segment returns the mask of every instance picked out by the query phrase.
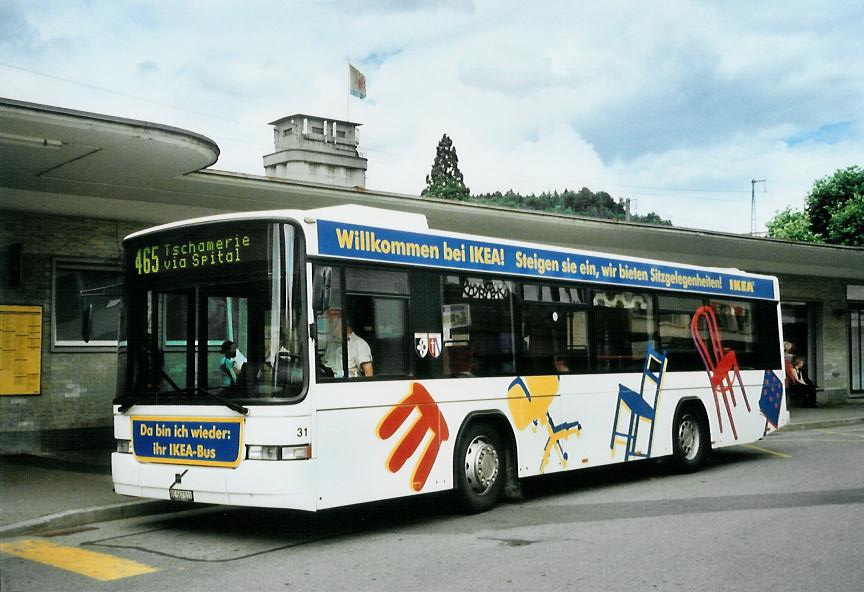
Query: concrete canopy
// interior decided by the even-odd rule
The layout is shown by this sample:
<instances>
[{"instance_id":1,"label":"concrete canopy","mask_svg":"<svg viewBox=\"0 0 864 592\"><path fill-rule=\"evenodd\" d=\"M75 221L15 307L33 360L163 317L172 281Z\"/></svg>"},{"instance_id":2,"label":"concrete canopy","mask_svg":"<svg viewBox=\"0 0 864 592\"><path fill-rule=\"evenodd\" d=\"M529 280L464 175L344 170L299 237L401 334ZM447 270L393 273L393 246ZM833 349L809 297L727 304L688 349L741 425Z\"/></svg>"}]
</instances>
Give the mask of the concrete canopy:
<instances>
[{"instance_id":1,"label":"concrete canopy","mask_svg":"<svg viewBox=\"0 0 864 592\"><path fill-rule=\"evenodd\" d=\"M47 213L139 220L143 204L128 204L127 199L138 200L127 193L163 187L179 176L212 165L218 157L219 149L215 142L201 135L168 126L0 98L0 187L3 193L0 207ZM106 203L87 198L109 198Z\"/></svg>"},{"instance_id":2,"label":"concrete canopy","mask_svg":"<svg viewBox=\"0 0 864 592\"><path fill-rule=\"evenodd\" d=\"M708 231L630 223L526 211L422 198L417 196L338 187L207 169L219 156L218 145L204 136L167 126L9 100L0 98L0 208L26 211L157 224L210 214L273 209L309 209L353 203L426 215L431 228L493 236L701 265L738 268L759 273L838 278L864 282L864 249L757 238Z\"/></svg>"}]
</instances>

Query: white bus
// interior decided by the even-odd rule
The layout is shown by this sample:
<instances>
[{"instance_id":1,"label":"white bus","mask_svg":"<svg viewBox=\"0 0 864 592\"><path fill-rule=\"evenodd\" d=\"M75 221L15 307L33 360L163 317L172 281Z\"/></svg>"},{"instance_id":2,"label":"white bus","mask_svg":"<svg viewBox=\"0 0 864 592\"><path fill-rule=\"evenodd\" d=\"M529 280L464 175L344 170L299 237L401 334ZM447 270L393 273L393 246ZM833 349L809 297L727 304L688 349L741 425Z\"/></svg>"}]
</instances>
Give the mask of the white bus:
<instances>
[{"instance_id":1,"label":"white bus","mask_svg":"<svg viewBox=\"0 0 864 592\"><path fill-rule=\"evenodd\" d=\"M303 211L276 211L208 217L146 230L125 238L124 306L114 418L117 452L111 456L115 491L131 496L312 511L450 489L468 512L488 509L522 477L672 455L684 471L698 468L711 449L756 441L789 421L784 398L778 284L775 277L431 230L424 216L356 206Z\"/></svg>"}]
</instances>

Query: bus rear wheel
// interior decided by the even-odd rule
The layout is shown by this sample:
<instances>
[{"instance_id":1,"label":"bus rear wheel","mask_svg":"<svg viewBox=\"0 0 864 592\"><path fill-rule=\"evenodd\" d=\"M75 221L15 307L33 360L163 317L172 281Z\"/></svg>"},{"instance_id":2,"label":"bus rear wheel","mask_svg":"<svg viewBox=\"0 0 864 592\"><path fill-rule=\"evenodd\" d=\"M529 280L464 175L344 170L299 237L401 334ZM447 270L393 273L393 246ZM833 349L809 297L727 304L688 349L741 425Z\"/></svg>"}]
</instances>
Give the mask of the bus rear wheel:
<instances>
[{"instance_id":1,"label":"bus rear wheel","mask_svg":"<svg viewBox=\"0 0 864 592\"><path fill-rule=\"evenodd\" d=\"M486 422L472 422L463 432L457 441L454 466L454 476L457 500L462 511L469 513L479 513L492 508L497 502L501 495L505 480L505 460L502 440L497 430Z\"/></svg>"},{"instance_id":2,"label":"bus rear wheel","mask_svg":"<svg viewBox=\"0 0 864 592\"><path fill-rule=\"evenodd\" d=\"M687 405L677 412L673 426L673 455L680 471L687 472L694 472L703 466L710 451L710 443L708 427L704 417L694 405Z\"/></svg>"}]
</instances>

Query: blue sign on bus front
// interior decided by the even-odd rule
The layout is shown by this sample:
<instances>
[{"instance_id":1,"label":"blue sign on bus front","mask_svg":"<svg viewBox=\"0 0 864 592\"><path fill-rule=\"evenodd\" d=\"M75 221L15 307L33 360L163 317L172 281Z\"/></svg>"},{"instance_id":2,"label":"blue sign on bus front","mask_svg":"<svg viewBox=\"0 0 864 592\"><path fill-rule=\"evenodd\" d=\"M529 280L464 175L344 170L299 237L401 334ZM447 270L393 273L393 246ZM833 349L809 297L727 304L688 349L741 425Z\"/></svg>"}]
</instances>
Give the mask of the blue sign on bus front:
<instances>
[{"instance_id":1,"label":"blue sign on bus front","mask_svg":"<svg viewBox=\"0 0 864 592\"><path fill-rule=\"evenodd\" d=\"M239 418L214 419L201 418L132 417L133 450L137 459L148 462L233 467L238 465L240 461L243 419Z\"/></svg>"},{"instance_id":2,"label":"blue sign on bus front","mask_svg":"<svg viewBox=\"0 0 864 592\"><path fill-rule=\"evenodd\" d=\"M723 270L706 269L569 251L560 251L530 246L495 243L454 236L424 234L320 220L317 225L319 254L377 261L473 271L493 272L540 278L593 282L618 286L662 289L698 293L762 299L776 299L775 283L771 278L740 274Z\"/></svg>"}]
</instances>

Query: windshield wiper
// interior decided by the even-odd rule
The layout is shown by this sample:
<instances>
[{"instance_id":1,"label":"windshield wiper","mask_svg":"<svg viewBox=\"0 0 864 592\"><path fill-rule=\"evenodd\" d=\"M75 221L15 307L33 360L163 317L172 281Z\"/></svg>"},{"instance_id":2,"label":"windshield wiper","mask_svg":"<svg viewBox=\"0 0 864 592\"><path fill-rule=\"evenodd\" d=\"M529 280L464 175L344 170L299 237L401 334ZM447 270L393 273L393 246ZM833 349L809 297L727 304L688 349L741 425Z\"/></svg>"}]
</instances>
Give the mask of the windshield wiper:
<instances>
[{"instance_id":1,"label":"windshield wiper","mask_svg":"<svg viewBox=\"0 0 864 592\"><path fill-rule=\"evenodd\" d=\"M118 413L123 413L132 407L137 404L138 400L134 397L130 397L123 402L118 409ZM183 391L171 378L164 369L161 369L161 375L177 393L182 393Z\"/></svg>"},{"instance_id":2,"label":"windshield wiper","mask_svg":"<svg viewBox=\"0 0 864 592\"><path fill-rule=\"evenodd\" d=\"M181 389L163 370L162 375L174 390L156 394L167 394L171 392L182 394L190 394L201 393L221 403L230 409L244 416L250 412L248 408L223 397L201 387L191 387ZM131 398L121 404L117 411L123 413L129 409L137 403L137 399Z\"/></svg>"},{"instance_id":3,"label":"windshield wiper","mask_svg":"<svg viewBox=\"0 0 864 592\"><path fill-rule=\"evenodd\" d=\"M246 407L214 393L201 387L196 387L183 388L180 392L192 394L197 393L201 393L221 403L230 409L244 416L249 413L249 409Z\"/></svg>"},{"instance_id":4,"label":"windshield wiper","mask_svg":"<svg viewBox=\"0 0 864 592\"><path fill-rule=\"evenodd\" d=\"M138 403L137 399L133 398L126 399L119 407L118 410L119 413L123 413Z\"/></svg>"}]
</instances>

